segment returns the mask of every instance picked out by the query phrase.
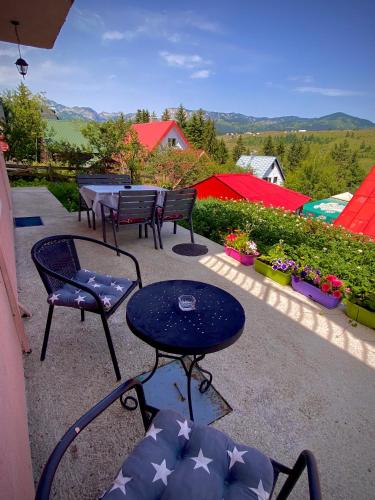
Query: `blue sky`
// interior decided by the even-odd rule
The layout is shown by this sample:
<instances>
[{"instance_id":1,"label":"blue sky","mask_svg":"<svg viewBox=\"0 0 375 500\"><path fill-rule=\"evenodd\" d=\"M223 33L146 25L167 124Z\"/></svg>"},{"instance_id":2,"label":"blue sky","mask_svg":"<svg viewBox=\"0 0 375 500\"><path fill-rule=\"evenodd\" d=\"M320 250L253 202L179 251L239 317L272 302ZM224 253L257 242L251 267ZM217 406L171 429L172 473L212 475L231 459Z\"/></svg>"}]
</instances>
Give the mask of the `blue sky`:
<instances>
[{"instance_id":1,"label":"blue sky","mask_svg":"<svg viewBox=\"0 0 375 500\"><path fill-rule=\"evenodd\" d=\"M159 113L165 108L182 104L191 110L201 107L207 110L242 113L255 116L296 115L310 117L341 111L375 121L375 31L373 25L375 17L375 2L368 0L316 0L312 2L291 0L260 2L253 0L212 1L204 0L187 2L119 0L76 0L52 51L24 47L21 52L30 65L26 83L33 91L45 91L47 97L65 105L89 106L98 111L118 111L131 112L142 106ZM13 62L17 57L16 46L0 42L0 85L1 89L15 87L20 82Z\"/></svg>"}]
</instances>

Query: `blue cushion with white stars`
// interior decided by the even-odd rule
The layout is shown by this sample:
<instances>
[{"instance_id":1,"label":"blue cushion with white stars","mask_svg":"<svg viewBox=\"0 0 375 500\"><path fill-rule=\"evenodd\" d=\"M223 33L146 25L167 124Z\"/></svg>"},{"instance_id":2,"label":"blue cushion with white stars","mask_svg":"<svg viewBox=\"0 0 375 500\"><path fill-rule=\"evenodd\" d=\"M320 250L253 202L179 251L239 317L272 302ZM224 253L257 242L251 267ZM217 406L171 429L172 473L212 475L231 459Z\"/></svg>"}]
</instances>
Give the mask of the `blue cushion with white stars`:
<instances>
[{"instance_id":1,"label":"blue cushion with white stars","mask_svg":"<svg viewBox=\"0 0 375 500\"><path fill-rule=\"evenodd\" d=\"M81 269L70 278L75 281L83 284L94 291L100 298L104 308L107 311L114 307L120 298L122 298L127 291L131 286L133 282L126 278L122 278L104 275L91 271L85 269ZM82 290L69 284L65 285L48 296L47 302L52 305L59 306L65 306L94 311L98 310L97 302L93 296Z\"/></svg>"},{"instance_id":2,"label":"blue cushion with white stars","mask_svg":"<svg viewBox=\"0 0 375 500\"><path fill-rule=\"evenodd\" d=\"M272 465L270 459L254 448L236 443L225 434L211 427L193 423L172 410L161 410L156 416L146 435L124 462L113 484L102 496L102 500L154 500L158 499L169 500L267 500L271 493L274 478Z\"/></svg>"}]
</instances>

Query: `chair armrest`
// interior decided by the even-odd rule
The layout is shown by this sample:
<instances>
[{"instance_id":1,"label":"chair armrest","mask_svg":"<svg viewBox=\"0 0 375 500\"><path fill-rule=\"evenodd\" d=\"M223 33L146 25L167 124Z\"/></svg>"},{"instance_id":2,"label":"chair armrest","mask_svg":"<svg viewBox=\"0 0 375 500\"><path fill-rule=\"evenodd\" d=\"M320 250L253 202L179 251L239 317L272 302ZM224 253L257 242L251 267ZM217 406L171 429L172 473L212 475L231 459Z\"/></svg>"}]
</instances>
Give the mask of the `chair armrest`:
<instances>
[{"instance_id":1,"label":"chair armrest","mask_svg":"<svg viewBox=\"0 0 375 500\"><path fill-rule=\"evenodd\" d=\"M130 379L119 386L76 421L69 429L60 440L54 449L47 462L43 470L37 489L35 500L48 500L52 484L57 468L63 456L70 445L81 431L123 394L133 389L136 390L139 403L145 428L147 428L148 424L146 413L146 407L143 389L141 382L135 379Z\"/></svg>"},{"instance_id":2,"label":"chair armrest","mask_svg":"<svg viewBox=\"0 0 375 500\"><path fill-rule=\"evenodd\" d=\"M322 500L318 468L317 465L316 460L312 452L308 450L303 450L299 456L292 469L289 469L287 478L275 500L283 500L289 497L290 494L305 468L307 469L309 490L309 500ZM285 472L285 470L281 467L281 472Z\"/></svg>"}]
</instances>

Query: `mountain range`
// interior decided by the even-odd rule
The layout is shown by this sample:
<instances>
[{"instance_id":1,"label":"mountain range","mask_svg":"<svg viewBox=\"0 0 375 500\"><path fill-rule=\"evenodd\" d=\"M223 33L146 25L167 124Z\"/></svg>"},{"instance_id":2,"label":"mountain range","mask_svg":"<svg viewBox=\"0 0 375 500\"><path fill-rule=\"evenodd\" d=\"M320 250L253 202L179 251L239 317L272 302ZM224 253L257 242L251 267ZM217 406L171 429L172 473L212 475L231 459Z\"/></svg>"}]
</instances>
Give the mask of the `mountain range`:
<instances>
[{"instance_id":1,"label":"mountain range","mask_svg":"<svg viewBox=\"0 0 375 500\"><path fill-rule=\"evenodd\" d=\"M205 111L206 117L214 120L218 134L270 131L282 131L305 130L311 131L328 130L345 130L371 128L375 128L375 123L370 121L339 112L316 118L303 118L295 116L286 116L270 118L266 117L255 117L237 113L227 113L211 111ZM46 116L47 119L55 114L60 120L72 120L95 121L101 122L119 117L122 113L120 112L111 113L107 112L98 112L89 107L81 107L77 106L71 107L65 106L54 101L48 99L47 104L52 111L51 116ZM168 108L171 118L175 117L178 108ZM134 118L135 113L124 114L125 118L130 119ZM188 117L192 114L193 110L186 110Z\"/></svg>"}]
</instances>

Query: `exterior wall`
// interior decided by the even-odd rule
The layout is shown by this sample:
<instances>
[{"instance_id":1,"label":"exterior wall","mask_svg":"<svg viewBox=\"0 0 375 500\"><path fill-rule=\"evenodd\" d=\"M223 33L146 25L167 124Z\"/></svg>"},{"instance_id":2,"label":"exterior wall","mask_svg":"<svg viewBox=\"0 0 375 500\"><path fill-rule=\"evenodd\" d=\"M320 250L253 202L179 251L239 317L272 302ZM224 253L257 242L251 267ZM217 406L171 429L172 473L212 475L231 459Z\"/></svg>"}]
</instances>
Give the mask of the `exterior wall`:
<instances>
[{"instance_id":1,"label":"exterior wall","mask_svg":"<svg viewBox=\"0 0 375 500\"><path fill-rule=\"evenodd\" d=\"M271 167L271 168L267 170L263 177L263 179L267 180L271 179L270 183L271 182L280 185L284 184L283 183L283 178L281 174L280 170L276 162L276 160ZM274 181L275 177L278 180Z\"/></svg>"},{"instance_id":2,"label":"exterior wall","mask_svg":"<svg viewBox=\"0 0 375 500\"><path fill-rule=\"evenodd\" d=\"M159 145L160 147L164 147L168 146L168 139L176 139L176 143L175 147L181 149L187 149L188 146L177 130L174 126L165 136L162 140Z\"/></svg>"},{"instance_id":3,"label":"exterior wall","mask_svg":"<svg viewBox=\"0 0 375 500\"><path fill-rule=\"evenodd\" d=\"M200 199L210 198L228 199L232 199L239 200L244 198L241 196L216 178L212 177L201 182L193 186L197 191L197 198Z\"/></svg>"},{"instance_id":4,"label":"exterior wall","mask_svg":"<svg viewBox=\"0 0 375 500\"><path fill-rule=\"evenodd\" d=\"M0 335L1 339L0 360L0 399L1 403L0 420L0 486L1 498L26 500L34 498L34 490L28 432L22 351L28 349L28 345L23 328L23 324L18 307L12 212L11 207L10 189L3 156L0 151Z\"/></svg>"}]
</instances>

